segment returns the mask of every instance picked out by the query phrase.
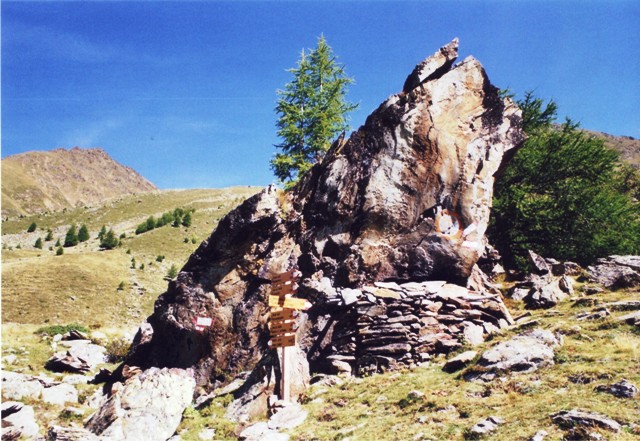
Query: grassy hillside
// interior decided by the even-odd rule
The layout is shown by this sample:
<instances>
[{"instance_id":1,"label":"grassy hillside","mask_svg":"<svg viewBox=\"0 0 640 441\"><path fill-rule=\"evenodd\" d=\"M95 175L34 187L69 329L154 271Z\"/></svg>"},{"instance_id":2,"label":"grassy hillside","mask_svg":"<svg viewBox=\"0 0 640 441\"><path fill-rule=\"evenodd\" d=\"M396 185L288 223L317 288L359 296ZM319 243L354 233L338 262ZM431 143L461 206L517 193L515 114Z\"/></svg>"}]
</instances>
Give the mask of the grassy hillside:
<instances>
[{"instance_id":1,"label":"grassy hillside","mask_svg":"<svg viewBox=\"0 0 640 441\"><path fill-rule=\"evenodd\" d=\"M238 187L220 190L169 190L116 198L103 206L89 209L79 208L46 214L29 216L2 222L2 321L27 324L64 323L76 322L95 327L130 327L139 324L152 311L154 299L167 288L165 277L172 264L180 268L200 243L210 235L220 218L247 197L260 190L255 187ZM150 216L158 217L176 208L195 209L190 227L174 227L167 225L136 236L135 228ZM92 239L74 247L64 248L64 255L56 255L56 241L63 243L66 232L71 224L87 224ZM117 236L124 235L121 246L113 250L100 250L97 235L103 225L114 230ZM42 250L33 246L40 237L45 242ZM36 231L27 234L27 229L34 221L37 225ZM49 229L53 232L53 241L44 240Z\"/></svg>"}]
</instances>

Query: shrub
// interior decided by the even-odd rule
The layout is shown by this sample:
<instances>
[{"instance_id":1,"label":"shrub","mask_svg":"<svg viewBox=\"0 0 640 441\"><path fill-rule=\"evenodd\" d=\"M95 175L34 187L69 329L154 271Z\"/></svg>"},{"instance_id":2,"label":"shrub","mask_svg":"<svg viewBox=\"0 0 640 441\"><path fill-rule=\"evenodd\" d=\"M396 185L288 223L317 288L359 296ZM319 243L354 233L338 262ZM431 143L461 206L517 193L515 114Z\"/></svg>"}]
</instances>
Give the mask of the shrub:
<instances>
[{"instance_id":1,"label":"shrub","mask_svg":"<svg viewBox=\"0 0 640 441\"><path fill-rule=\"evenodd\" d=\"M30 233L35 231L37 228L37 224L34 222L32 222L26 231Z\"/></svg>"},{"instance_id":2,"label":"shrub","mask_svg":"<svg viewBox=\"0 0 640 441\"><path fill-rule=\"evenodd\" d=\"M178 269L176 265L174 264L172 264L167 274L167 278L170 279L174 279L178 274Z\"/></svg>"},{"instance_id":3,"label":"shrub","mask_svg":"<svg viewBox=\"0 0 640 441\"><path fill-rule=\"evenodd\" d=\"M107 359L109 363L119 363L123 361L128 354L130 347L130 343L127 339L123 338L119 338L110 341L105 347Z\"/></svg>"},{"instance_id":4,"label":"shrub","mask_svg":"<svg viewBox=\"0 0 640 441\"><path fill-rule=\"evenodd\" d=\"M558 129L551 124L556 112L555 105L552 101L543 109L543 102L528 93L519 104L523 111L524 129L529 137L496 181L492 222L488 232L490 240L501 253L507 265L525 268L527 260L526 256L529 249L546 257L574 261L584 266L590 264L599 257L614 254L636 254L640 252L640 206L625 189L635 188L629 173L622 176L619 155L605 146L603 140L588 136L569 120Z\"/></svg>"},{"instance_id":5,"label":"shrub","mask_svg":"<svg viewBox=\"0 0 640 441\"><path fill-rule=\"evenodd\" d=\"M165 256L163 255L159 255L156 257L156 261L158 262L162 262L165 258Z\"/></svg>"},{"instance_id":6,"label":"shrub","mask_svg":"<svg viewBox=\"0 0 640 441\"><path fill-rule=\"evenodd\" d=\"M38 328L34 333L39 335L44 334L51 336L59 334L65 334L72 330L76 330L83 333L88 333L89 329L83 325L76 323L64 325L54 325Z\"/></svg>"},{"instance_id":7,"label":"shrub","mask_svg":"<svg viewBox=\"0 0 640 441\"><path fill-rule=\"evenodd\" d=\"M124 281L121 281L118 286L117 290L119 291L123 291L125 289L125 285L126 286Z\"/></svg>"},{"instance_id":8,"label":"shrub","mask_svg":"<svg viewBox=\"0 0 640 441\"><path fill-rule=\"evenodd\" d=\"M62 246L59 246L56 251L56 255L59 256L64 254L64 250Z\"/></svg>"},{"instance_id":9,"label":"shrub","mask_svg":"<svg viewBox=\"0 0 640 441\"><path fill-rule=\"evenodd\" d=\"M114 232L113 229L109 229L109 230L100 242L100 248L110 250L115 248L119 245L119 241Z\"/></svg>"}]
</instances>

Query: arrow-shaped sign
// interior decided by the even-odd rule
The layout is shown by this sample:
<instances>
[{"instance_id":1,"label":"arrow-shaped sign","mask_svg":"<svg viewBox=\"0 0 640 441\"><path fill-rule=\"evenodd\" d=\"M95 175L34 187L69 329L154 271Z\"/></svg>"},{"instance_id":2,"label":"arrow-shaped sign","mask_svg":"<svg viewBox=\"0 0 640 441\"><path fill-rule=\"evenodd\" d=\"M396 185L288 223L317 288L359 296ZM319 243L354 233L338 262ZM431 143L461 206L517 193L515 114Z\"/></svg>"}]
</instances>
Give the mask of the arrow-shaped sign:
<instances>
[{"instance_id":1,"label":"arrow-shaped sign","mask_svg":"<svg viewBox=\"0 0 640 441\"><path fill-rule=\"evenodd\" d=\"M295 333L290 335L286 335L276 336L272 337L269 343L270 346L275 348L280 347L284 347L295 346Z\"/></svg>"},{"instance_id":2,"label":"arrow-shaped sign","mask_svg":"<svg viewBox=\"0 0 640 441\"><path fill-rule=\"evenodd\" d=\"M270 331L272 336L290 333L294 332L297 328L296 324L292 321L288 322L281 321L271 322Z\"/></svg>"},{"instance_id":3,"label":"arrow-shaped sign","mask_svg":"<svg viewBox=\"0 0 640 441\"><path fill-rule=\"evenodd\" d=\"M290 281L294 281L298 279L296 270L289 270L289 271L281 273L274 275L272 279L271 280L272 284L280 283L284 283Z\"/></svg>"},{"instance_id":4,"label":"arrow-shaped sign","mask_svg":"<svg viewBox=\"0 0 640 441\"><path fill-rule=\"evenodd\" d=\"M284 310L275 311L271 311L271 317L270 315L272 322L279 321L290 320L294 318L298 315L297 311L290 309L282 309Z\"/></svg>"},{"instance_id":5,"label":"arrow-shaped sign","mask_svg":"<svg viewBox=\"0 0 640 441\"><path fill-rule=\"evenodd\" d=\"M277 285L272 285L271 295L282 296L288 294L293 294L295 293L295 289L297 286L293 284L275 284Z\"/></svg>"}]
</instances>

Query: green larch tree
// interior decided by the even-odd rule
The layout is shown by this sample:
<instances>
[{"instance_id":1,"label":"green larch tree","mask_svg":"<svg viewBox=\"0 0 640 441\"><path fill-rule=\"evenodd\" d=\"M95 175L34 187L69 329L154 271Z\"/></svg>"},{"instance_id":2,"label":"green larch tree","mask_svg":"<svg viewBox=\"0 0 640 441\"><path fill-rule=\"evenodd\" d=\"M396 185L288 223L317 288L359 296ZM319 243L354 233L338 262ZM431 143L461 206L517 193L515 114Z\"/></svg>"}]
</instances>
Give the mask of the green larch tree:
<instances>
[{"instance_id":1,"label":"green larch tree","mask_svg":"<svg viewBox=\"0 0 640 441\"><path fill-rule=\"evenodd\" d=\"M348 130L348 114L359 106L346 100L347 86L355 81L347 76L343 65L338 63L335 55L323 36L318 39L317 47L306 52L303 50L296 67L289 70L293 77L292 81L286 84L284 90L277 90L278 99L276 108L278 136L282 141L274 147L280 150L271 161L271 167L276 177L288 187L293 186L302 175L316 162L323 157L338 133Z\"/></svg>"}]
</instances>

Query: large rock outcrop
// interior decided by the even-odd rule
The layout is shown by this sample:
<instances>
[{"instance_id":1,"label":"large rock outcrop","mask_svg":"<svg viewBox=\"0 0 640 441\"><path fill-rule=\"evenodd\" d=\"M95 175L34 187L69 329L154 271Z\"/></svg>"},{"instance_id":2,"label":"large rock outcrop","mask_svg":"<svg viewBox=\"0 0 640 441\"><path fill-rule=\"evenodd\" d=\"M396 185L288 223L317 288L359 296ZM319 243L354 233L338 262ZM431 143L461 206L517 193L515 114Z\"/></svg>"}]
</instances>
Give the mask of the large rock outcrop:
<instances>
[{"instance_id":1,"label":"large rock outcrop","mask_svg":"<svg viewBox=\"0 0 640 441\"><path fill-rule=\"evenodd\" d=\"M520 110L491 84L481 64L471 56L455 66L458 44L456 39L418 65L406 80L403 91L387 99L346 142L336 141L320 163L316 164L290 194L270 186L228 214L208 239L195 252L165 293L160 296L149 319L154 335L126 362L131 365L192 368L200 386L209 386L235 372L252 368L267 353L270 280L274 274L295 268L302 273L297 296L309 299L315 306L298 317L297 340L315 369L330 368L345 362L362 369L398 362L412 363L434 350L446 352L460 344L465 330L476 337L511 322L499 295L468 291L466 282L486 246L484 235L489 219L494 177L506 155L512 154L523 140ZM193 325L198 316L212 317L214 325L200 332Z\"/></svg>"}]
</instances>

